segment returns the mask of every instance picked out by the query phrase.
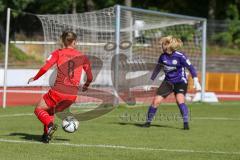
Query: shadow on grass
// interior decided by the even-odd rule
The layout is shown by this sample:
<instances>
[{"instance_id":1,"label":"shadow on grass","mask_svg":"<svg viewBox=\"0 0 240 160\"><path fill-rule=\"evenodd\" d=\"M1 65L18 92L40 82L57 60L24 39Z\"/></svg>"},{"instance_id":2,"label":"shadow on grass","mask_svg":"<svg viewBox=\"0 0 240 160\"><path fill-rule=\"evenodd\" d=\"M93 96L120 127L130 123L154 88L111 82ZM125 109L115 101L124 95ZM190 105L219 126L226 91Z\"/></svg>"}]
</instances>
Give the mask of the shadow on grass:
<instances>
[{"instance_id":1,"label":"shadow on grass","mask_svg":"<svg viewBox=\"0 0 240 160\"><path fill-rule=\"evenodd\" d=\"M6 136L17 136L22 139L27 140L36 141L41 142L42 136L43 135L37 135L25 133L19 133L15 132L17 133L11 133L8 135ZM53 140L64 141L70 141L69 139L65 139L57 137L54 137Z\"/></svg>"},{"instance_id":2,"label":"shadow on grass","mask_svg":"<svg viewBox=\"0 0 240 160\"><path fill-rule=\"evenodd\" d=\"M154 127L169 128L173 129L184 130L181 128L167 125L165 125L151 124L151 127L149 128ZM144 128L143 125L145 123L132 123L120 122L117 124L122 125L132 125L137 127Z\"/></svg>"}]
</instances>

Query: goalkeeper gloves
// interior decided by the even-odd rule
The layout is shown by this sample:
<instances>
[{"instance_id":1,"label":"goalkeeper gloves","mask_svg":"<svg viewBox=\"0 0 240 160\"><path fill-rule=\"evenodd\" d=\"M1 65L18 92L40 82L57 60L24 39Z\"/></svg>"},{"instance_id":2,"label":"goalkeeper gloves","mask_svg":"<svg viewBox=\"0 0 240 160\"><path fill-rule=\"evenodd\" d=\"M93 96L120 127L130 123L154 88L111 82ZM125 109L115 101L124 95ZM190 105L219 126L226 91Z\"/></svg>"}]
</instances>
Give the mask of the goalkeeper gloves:
<instances>
[{"instance_id":1,"label":"goalkeeper gloves","mask_svg":"<svg viewBox=\"0 0 240 160\"><path fill-rule=\"evenodd\" d=\"M193 78L194 84L193 88L194 88L198 91L202 90L201 89L201 86L197 77L195 77Z\"/></svg>"},{"instance_id":2,"label":"goalkeeper gloves","mask_svg":"<svg viewBox=\"0 0 240 160\"><path fill-rule=\"evenodd\" d=\"M150 79L149 79L147 83L147 85L143 86L143 90L146 91L150 91L153 86L154 88L153 82L154 84L154 81Z\"/></svg>"}]
</instances>

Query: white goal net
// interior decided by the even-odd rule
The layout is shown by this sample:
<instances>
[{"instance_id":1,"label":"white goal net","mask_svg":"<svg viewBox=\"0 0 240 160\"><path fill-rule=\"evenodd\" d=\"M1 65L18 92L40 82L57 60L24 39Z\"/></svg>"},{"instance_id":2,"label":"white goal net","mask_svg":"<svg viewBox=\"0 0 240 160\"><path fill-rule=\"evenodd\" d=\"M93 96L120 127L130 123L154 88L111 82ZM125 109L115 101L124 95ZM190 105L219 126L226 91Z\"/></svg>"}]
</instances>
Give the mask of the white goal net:
<instances>
[{"instance_id":1,"label":"white goal net","mask_svg":"<svg viewBox=\"0 0 240 160\"><path fill-rule=\"evenodd\" d=\"M40 19L43 29L44 43L44 51L45 57L58 47L59 49L59 38L63 31L68 30L76 32L78 39L77 48L89 57L92 65L94 80L91 87L94 90L86 95L80 94L79 103L99 103L104 101L106 103L126 103L130 104L141 103L149 103L154 91L146 92L141 88L146 85L159 56L162 52L161 47L158 42L161 37L171 35L181 38L184 44L182 51L188 56L193 64L197 69L199 73L205 72L204 65L205 43L205 36L204 19L179 15L163 13L159 12L133 8L120 6L112 7L92 12L75 14L35 15ZM155 83L157 87L162 81L162 74L160 74Z\"/></svg>"}]
</instances>

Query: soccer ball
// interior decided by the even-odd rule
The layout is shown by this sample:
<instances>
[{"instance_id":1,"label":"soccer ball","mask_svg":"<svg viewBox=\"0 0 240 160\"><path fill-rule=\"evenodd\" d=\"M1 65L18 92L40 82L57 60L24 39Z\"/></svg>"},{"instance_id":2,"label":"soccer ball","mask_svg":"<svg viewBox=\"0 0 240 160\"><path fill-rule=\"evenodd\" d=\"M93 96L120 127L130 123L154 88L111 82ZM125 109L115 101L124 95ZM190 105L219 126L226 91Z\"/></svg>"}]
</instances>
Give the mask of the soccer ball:
<instances>
[{"instance_id":1,"label":"soccer ball","mask_svg":"<svg viewBox=\"0 0 240 160\"><path fill-rule=\"evenodd\" d=\"M79 126L79 121L75 118L72 116L67 116L67 117L63 119L62 123L62 127L65 132L71 133L75 132L78 128Z\"/></svg>"}]
</instances>

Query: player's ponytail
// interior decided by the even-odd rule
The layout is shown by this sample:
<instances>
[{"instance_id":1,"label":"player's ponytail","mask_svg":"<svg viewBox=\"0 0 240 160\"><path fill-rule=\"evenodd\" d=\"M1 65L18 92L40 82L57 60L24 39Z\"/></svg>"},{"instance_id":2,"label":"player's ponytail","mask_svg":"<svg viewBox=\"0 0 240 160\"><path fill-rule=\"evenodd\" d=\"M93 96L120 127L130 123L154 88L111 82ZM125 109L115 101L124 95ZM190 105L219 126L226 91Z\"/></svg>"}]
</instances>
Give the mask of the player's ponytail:
<instances>
[{"instance_id":1,"label":"player's ponytail","mask_svg":"<svg viewBox=\"0 0 240 160\"><path fill-rule=\"evenodd\" d=\"M67 47L72 44L73 41L77 39L77 36L74 32L70 31L64 31L61 36L62 47Z\"/></svg>"}]
</instances>

